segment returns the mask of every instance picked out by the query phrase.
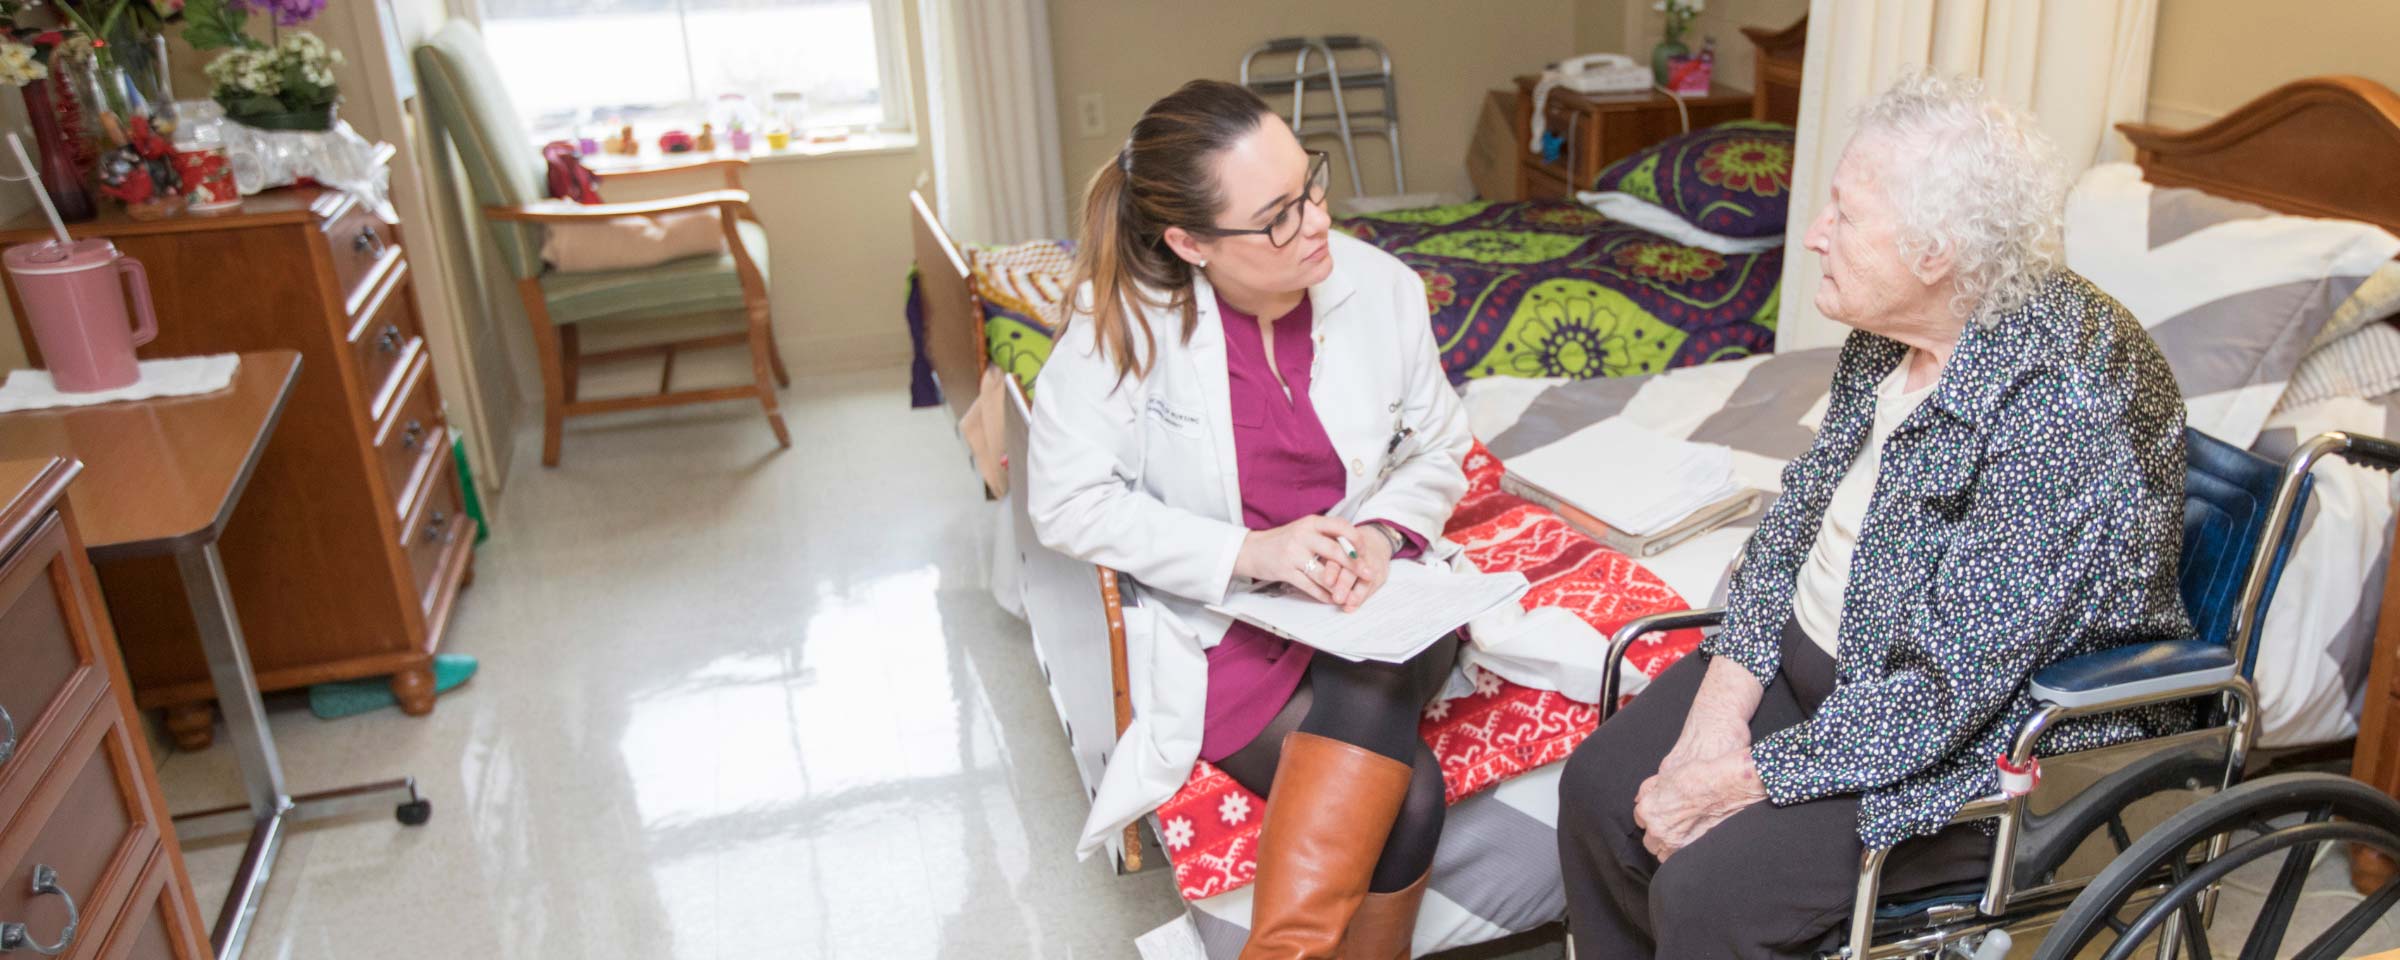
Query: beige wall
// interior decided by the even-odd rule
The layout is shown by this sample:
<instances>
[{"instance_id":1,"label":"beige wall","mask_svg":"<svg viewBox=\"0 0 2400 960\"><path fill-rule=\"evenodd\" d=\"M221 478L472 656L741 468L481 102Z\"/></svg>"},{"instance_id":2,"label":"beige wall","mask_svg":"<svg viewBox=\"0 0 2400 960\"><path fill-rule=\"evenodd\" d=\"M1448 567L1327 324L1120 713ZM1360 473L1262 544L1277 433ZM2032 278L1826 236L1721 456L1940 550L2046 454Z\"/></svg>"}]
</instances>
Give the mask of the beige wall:
<instances>
[{"instance_id":1,"label":"beige wall","mask_svg":"<svg viewBox=\"0 0 2400 960\"><path fill-rule=\"evenodd\" d=\"M1305 3L1241 0L1210 3L1168 3L1155 0L1050 0L1049 14L1063 145L1061 154L1071 219L1078 216L1083 186L1093 171L1114 156L1142 109L1186 80L1205 77L1235 79L1243 52L1270 36L1360 33L1381 40L1393 57L1401 104L1403 158L1412 192L1439 191L1470 195L1463 161L1485 89L1510 87L1514 76L1538 71L1544 63L1572 54L1576 34L1571 0L1510 0L1504 3L1464 4L1442 0L1321 0ZM1360 140L1360 168L1369 193L1390 193L1389 150L1379 139ZM1104 124L1096 137L1081 134L1075 98L1095 91L1104 97ZM1351 194L1346 168L1337 154L1334 194Z\"/></svg>"},{"instance_id":2,"label":"beige wall","mask_svg":"<svg viewBox=\"0 0 2400 960\"><path fill-rule=\"evenodd\" d=\"M2160 0L2159 26L2153 60L2148 117L2151 122L2180 128L2209 120L2285 82L2307 76L2337 73L2359 74L2400 90L2400 4L2390 0L2331 0L2303 5L2269 3L2258 0Z\"/></svg>"}]
</instances>

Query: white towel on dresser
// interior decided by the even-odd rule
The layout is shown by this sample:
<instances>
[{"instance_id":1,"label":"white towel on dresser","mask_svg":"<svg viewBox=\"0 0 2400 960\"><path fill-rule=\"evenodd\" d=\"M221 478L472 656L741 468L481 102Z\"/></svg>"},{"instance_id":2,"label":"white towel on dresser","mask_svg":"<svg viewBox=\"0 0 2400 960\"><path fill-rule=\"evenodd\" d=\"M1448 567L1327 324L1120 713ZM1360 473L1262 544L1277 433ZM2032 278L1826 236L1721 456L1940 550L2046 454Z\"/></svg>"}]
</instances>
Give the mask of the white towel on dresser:
<instances>
[{"instance_id":1,"label":"white towel on dresser","mask_svg":"<svg viewBox=\"0 0 2400 960\"><path fill-rule=\"evenodd\" d=\"M42 370L18 370L9 374L4 384L0 384L0 413L46 408L91 405L125 400L203 394L229 386L240 362L237 354L223 354L144 361L139 363L139 376L134 383L112 390L76 393L58 391L49 372Z\"/></svg>"}]
</instances>

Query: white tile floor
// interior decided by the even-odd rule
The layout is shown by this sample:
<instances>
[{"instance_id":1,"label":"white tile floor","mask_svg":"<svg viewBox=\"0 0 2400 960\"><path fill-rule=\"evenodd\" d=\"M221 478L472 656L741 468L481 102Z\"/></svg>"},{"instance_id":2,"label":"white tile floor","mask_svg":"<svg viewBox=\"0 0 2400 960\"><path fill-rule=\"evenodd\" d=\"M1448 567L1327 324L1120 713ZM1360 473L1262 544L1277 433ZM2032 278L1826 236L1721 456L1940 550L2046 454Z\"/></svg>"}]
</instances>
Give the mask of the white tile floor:
<instances>
[{"instance_id":1,"label":"white tile floor","mask_svg":"<svg viewBox=\"0 0 2400 960\"><path fill-rule=\"evenodd\" d=\"M425 719L385 712L322 723L288 700L271 703L275 732L295 791L411 773L436 804L432 823L412 830L380 818L300 830L288 843L247 956L263 960L408 957L509 958L1113 958L1133 956L1132 939L1179 911L1165 870L1121 878L1070 853L1085 805L1022 626L991 603L981 584L988 512L944 414L905 409L904 374L895 370L803 379L784 400L795 447L778 454L756 408L728 405L582 422L569 428L562 467L540 469L528 443L447 648L481 657L484 672ZM240 801L231 752L161 754L166 792L178 810ZM212 917L240 850L224 842L188 851L205 911ZM1553 929L1476 957L1561 957ZM2332 910L2347 894L2337 859L2322 870L2312 901Z\"/></svg>"}]
</instances>

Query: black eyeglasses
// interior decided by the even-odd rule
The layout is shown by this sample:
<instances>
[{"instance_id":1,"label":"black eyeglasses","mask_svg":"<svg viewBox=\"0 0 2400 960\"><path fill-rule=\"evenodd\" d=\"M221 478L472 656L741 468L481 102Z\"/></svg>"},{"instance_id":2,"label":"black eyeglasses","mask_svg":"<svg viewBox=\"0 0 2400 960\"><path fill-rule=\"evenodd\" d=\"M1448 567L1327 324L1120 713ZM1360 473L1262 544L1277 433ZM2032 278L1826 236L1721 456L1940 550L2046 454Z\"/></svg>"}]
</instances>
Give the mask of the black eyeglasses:
<instances>
[{"instance_id":1,"label":"black eyeglasses","mask_svg":"<svg viewBox=\"0 0 2400 960\"><path fill-rule=\"evenodd\" d=\"M1265 228L1237 229L1208 226L1190 229L1194 232L1215 236L1265 235L1275 248L1286 247L1297 238L1304 216L1301 207L1304 203L1323 204L1330 180L1329 155L1322 151L1308 151L1310 164L1304 192L1278 209L1273 220Z\"/></svg>"}]
</instances>

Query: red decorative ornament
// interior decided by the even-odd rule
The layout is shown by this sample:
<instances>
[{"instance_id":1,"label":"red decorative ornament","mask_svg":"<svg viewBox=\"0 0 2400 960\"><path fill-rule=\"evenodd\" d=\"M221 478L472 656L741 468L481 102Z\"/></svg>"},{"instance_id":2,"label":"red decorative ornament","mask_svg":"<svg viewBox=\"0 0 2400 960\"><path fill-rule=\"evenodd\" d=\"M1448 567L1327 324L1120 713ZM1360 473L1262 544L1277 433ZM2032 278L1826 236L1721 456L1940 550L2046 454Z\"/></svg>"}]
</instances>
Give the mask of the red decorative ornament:
<instances>
[{"instance_id":1,"label":"red decorative ornament","mask_svg":"<svg viewBox=\"0 0 2400 960\"><path fill-rule=\"evenodd\" d=\"M103 182L100 188L102 193L130 207L150 200L155 190L153 182L146 170L137 166L116 183Z\"/></svg>"}]
</instances>

